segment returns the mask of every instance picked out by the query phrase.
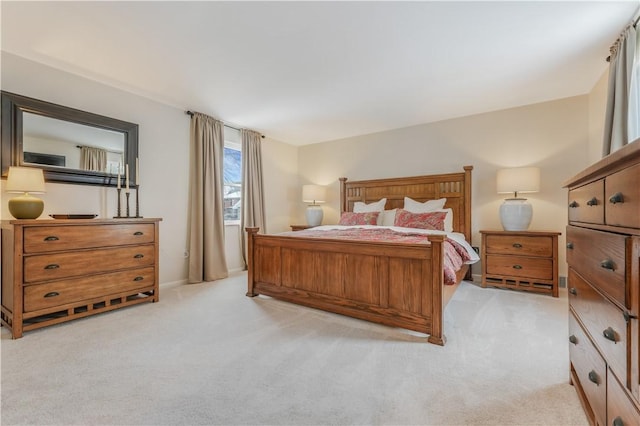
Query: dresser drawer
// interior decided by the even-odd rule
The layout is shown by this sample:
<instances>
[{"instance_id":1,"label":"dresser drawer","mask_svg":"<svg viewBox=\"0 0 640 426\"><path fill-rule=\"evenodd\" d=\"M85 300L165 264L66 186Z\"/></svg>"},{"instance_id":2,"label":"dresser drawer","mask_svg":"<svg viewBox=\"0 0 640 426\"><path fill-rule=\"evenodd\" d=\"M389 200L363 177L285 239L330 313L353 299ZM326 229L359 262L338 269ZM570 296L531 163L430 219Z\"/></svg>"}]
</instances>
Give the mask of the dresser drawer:
<instances>
[{"instance_id":1,"label":"dresser drawer","mask_svg":"<svg viewBox=\"0 0 640 426\"><path fill-rule=\"evenodd\" d=\"M136 268L153 265L155 260L155 245L141 245L92 250L84 250L28 256L24 258L24 282L29 283L106 272L116 270Z\"/></svg>"},{"instance_id":2,"label":"dresser drawer","mask_svg":"<svg viewBox=\"0 0 640 426\"><path fill-rule=\"evenodd\" d=\"M64 250L139 244L153 243L155 239L154 224L114 224L112 225L99 225L47 226L25 227L24 232L24 253L38 253Z\"/></svg>"},{"instance_id":3,"label":"dresser drawer","mask_svg":"<svg viewBox=\"0 0 640 426\"><path fill-rule=\"evenodd\" d=\"M67 304L104 296L111 294L118 294L139 289L153 289L155 279L155 270L152 266L147 268L137 269L59 281L44 284L28 285L24 287L24 312L30 312L62 306Z\"/></svg>"},{"instance_id":4,"label":"dresser drawer","mask_svg":"<svg viewBox=\"0 0 640 426\"><path fill-rule=\"evenodd\" d=\"M628 396L623 387L614 374L609 371L607 381L607 425L612 425L631 426L640 425L640 413L637 407Z\"/></svg>"},{"instance_id":5,"label":"dresser drawer","mask_svg":"<svg viewBox=\"0 0 640 426\"><path fill-rule=\"evenodd\" d=\"M605 202L606 200L605 214L606 224L609 225L636 228L640 228L640 185L638 185L637 180L640 175L640 164L638 164L615 173L607 177L605 183Z\"/></svg>"},{"instance_id":6,"label":"dresser drawer","mask_svg":"<svg viewBox=\"0 0 640 426\"><path fill-rule=\"evenodd\" d=\"M587 229L571 226L567 226L567 263L576 270L595 287L629 309L629 303L626 299L625 280L625 252L626 236Z\"/></svg>"},{"instance_id":7,"label":"dresser drawer","mask_svg":"<svg viewBox=\"0 0 640 426\"><path fill-rule=\"evenodd\" d=\"M568 216L569 222L580 222L600 224L604 224L604 206L603 202L604 194L604 180L599 180L589 184L569 190L568 198L569 202L568 209Z\"/></svg>"},{"instance_id":8,"label":"dresser drawer","mask_svg":"<svg viewBox=\"0 0 640 426\"><path fill-rule=\"evenodd\" d=\"M543 280L549 280L553 279L553 259L549 259L530 257L510 256L500 255L489 255L486 259L486 274L527 278Z\"/></svg>"},{"instance_id":9,"label":"dresser drawer","mask_svg":"<svg viewBox=\"0 0 640 426\"><path fill-rule=\"evenodd\" d=\"M606 419L606 384L607 374L605 362L593 345L580 325L571 312L569 315L569 340L570 360L578 379L598 422L603 426Z\"/></svg>"},{"instance_id":10,"label":"dresser drawer","mask_svg":"<svg viewBox=\"0 0 640 426\"><path fill-rule=\"evenodd\" d=\"M628 325L621 310L597 292L570 267L568 275L569 301L571 307L581 320L591 338L602 354L607 360L610 368L621 378L627 378Z\"/></svg>"},{"instance_id":11,"label":"dresser drawer","mask_svg":"<svg viewBox=\"0 0 640 426\"><path fill-rule=\"evenodd\" d=\"M487 253L494 254L522 255L526 256L549 257L553 256L553 238L545 236L528 236L506 235L486 235L486 246Z\"/></svg>"}]
</instances>

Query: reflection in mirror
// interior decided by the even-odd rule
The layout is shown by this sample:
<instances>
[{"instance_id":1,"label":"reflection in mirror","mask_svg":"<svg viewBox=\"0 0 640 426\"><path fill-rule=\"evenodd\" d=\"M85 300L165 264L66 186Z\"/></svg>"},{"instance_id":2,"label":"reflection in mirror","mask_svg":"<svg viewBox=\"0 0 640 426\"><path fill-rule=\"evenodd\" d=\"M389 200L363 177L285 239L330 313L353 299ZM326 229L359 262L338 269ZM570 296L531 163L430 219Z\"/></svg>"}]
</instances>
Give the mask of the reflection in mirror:
<instances>
[{"instance_id":1,"label":"reflection in mirror","mask_svg":"<svg viewBox=\"0 0 640 426\"><path fill-rule=\"evenodd\" d=\"M124 158L125 138L124 133L96 127L92 127L30 113L23 112L23 163L45 165L92 171L103 172L111 174L124 174Z\"/></svg>"}]
</instances>

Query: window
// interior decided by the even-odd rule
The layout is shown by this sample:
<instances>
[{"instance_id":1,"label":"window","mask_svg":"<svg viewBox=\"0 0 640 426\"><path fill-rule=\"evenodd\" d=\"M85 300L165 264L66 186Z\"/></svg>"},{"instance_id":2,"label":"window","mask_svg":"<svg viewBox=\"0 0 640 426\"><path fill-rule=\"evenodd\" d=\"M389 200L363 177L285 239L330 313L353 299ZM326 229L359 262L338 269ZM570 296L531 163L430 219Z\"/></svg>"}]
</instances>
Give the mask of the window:
<instances>
[{"instance_id":1,"label":"window","mask_svg":"<svg viewBox=\"0 0 640 426\"><path fill-rule=\"evenodd\" d=\"M241 139L239 130L233 129L225 126L224 131L225 145L224 149L223 170L223 175L224 185L223 189L224 199L224 217L225 223L232 223L240 220L241 207L242 162Z\"/></svg>"}]
</instances>

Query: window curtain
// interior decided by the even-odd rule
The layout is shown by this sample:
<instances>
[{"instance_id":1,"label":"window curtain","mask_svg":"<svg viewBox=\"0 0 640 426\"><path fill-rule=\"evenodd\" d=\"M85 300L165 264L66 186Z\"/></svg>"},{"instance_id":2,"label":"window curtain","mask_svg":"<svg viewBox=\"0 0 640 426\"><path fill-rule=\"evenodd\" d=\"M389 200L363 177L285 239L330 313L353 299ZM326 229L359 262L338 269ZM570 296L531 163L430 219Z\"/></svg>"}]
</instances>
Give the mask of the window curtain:
<instances>
[{"instance_id":1,"label":"window curtain","mask_svg":"<svg viewBox=\"0 0 640 426\"><path fill-rule=\"evenodd\" d=\"M223 154L224 148L223 123L211 117L198 113L193 113L190 126L191 153L190 182L190 198L189 245L190 249L188 283L196 283L226 278L228 274L225 252L224 228L223 187Z\"/></svg>"},{"instance_id":2,"label":"window curtain","mask_svg":"<svg viewBox=\"0 0 640 426\"><path fill-rule=\"evenodd\" d=\"M106 171L107 157L107 151L104 149L94 147L82 146L80 148L80 169L84 170L95 171Z\"/></svg>"},{"instance_id":3,"label":"window curtain","mask_svg":"<svg viewBox=\"0 0 640 426\"><path fill-rule=\"evenodd\" d=\"M611 48L609 72L608 93L603 142L603 157L619 149L630 142L640 137L639 119L640 109L640 95L638 91L638 73L640 69L637 62L638 58L637 50L640 46L637 39L638 33L633 25L629 25Z\"/></svg>"},{"instance_id":4,"label":"window curtain","mask_svg":"<svg viewBox=\"0 0 640 426\"><path fill-rule=\"evenodd\" d=\"M241 219L241 242L244 265L246 269L247 263L247 248L245 227L259 227L262 232L266 232L265 219L264 192L261 153L261 135L254 131L241 129L242 149L242 199L241 206L242 210Z\"/></svg>"}]
</instances>

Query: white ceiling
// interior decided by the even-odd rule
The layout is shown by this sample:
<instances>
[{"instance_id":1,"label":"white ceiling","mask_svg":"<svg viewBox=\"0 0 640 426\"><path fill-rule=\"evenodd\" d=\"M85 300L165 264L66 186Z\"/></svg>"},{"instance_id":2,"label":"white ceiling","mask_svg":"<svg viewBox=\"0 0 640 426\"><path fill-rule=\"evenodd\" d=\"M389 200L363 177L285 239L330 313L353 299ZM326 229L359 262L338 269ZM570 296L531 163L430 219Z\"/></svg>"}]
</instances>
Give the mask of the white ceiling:
<instances>
[{"instance_id":1,"label":"white ceiling","mask_svg":"<svg viewBox=\"0 0 640 426\"><path fill-rule=\"evenodd\" d=\"M304 145L589 93L608 65L605 61L610 46L637 10L638 0L628 1L368 2L1 2L2 50L136 93L177 107L206 113L233 125L258 130L269 137L295 145Z\"/></svg>"}]
</instances>

